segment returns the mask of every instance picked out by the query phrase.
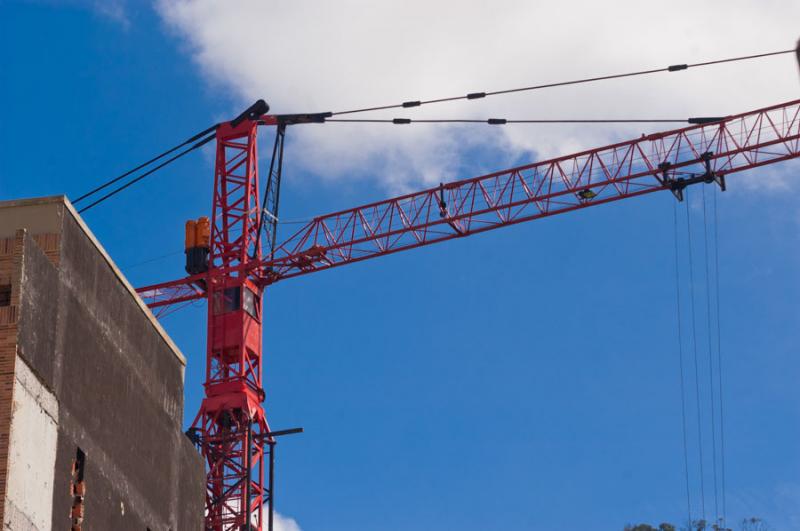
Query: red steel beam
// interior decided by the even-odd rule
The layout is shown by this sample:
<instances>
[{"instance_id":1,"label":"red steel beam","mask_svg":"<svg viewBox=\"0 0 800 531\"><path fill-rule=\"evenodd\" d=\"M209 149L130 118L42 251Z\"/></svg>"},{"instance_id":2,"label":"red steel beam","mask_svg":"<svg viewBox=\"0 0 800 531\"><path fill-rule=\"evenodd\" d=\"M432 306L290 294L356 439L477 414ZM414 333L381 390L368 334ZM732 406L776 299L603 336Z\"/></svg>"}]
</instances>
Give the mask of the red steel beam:
<instances>
[{"instance_id":1,"label":"red steel beam","mask_svg":"<svg viewBox=\"0 0 800 531\"><path fill-rule=\"evenodd\" d=\"M248 272L257 274L264 285L305 274L540 218L654 192L673 189L675 180L703 174L707 170L704 154L709 153L708 166L717 178L800 156L800 99L728 117L719 121L653 134L603 147L459 181L314 218L277 248L272 258L247 264ZM186 287L194 280L190 277L138 290L150 307L160 307L187 300Z\"/></svg>"},{"instance_id":2,"label":"red steel beam","mask_svg":"<svg viewBox=\"0 0 800 531\"><path fill-rule=\"evenodd\" d=\"M273 259L265 264L262 275L267 283L417 247L544 217L671 188L664 178L663 163L670 163L666 178L675 179L685 174L705 173L704 153L710 153L710 166L715 175L721 176L800 156L800 99L764 109L729 117L717 122L648 135L636 139L469 179L448 183L426 190L314 218L277 248Z\"/></svg>"}]
</instances>

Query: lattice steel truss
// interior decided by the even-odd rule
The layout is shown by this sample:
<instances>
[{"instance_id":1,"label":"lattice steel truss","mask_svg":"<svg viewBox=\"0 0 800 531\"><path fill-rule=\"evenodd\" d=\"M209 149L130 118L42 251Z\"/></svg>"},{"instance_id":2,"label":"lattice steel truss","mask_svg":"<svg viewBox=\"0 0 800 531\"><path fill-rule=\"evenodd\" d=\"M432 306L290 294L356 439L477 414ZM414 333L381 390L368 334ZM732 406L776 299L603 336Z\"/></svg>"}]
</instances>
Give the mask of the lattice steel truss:
<instances>
[{"instance_id":1,"label":"lattice steel truss","mask_svg":"<svg viewBox=\"0 0 800 531\"><path fill-rule=\"evenodd\" d=\"M238 531L250 521L253 529L262 530L264 502L272 509L272 466L268 485L264 486L264 464L273 460L274 444L263 410L261 308L264 287L284 279L557 214L659 191L671 191L680 200L687 185L713 182L724 188L727 175L800 157L800 99L712 122L654 134L607 146L465 180L446 183L430 189L314 218L275 248L280 167L286 119L254 112L218 127L210 260L208 272L137 290L149 306L159 312L202 298L208 298L208 336L205 397L191 433L206 458L208 486L206 526L213 531ZM259 207L256 131L258 125L277 126L273 162L263 209ZM262 255L259 218L265 226L266 256ZM305 115L293 123L325 120L321 116Z\"/></svg>"}]
</instances>

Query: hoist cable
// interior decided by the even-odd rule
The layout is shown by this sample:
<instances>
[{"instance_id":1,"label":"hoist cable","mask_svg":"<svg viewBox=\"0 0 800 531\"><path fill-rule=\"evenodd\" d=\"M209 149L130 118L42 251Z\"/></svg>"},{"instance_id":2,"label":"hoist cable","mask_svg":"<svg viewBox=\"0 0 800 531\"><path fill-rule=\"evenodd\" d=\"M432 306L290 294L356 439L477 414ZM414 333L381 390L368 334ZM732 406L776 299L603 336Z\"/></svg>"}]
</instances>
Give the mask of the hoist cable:
<instances>
[{"instance_id":1,"label":"hoist cable","mask_svg":"<svg viewBox=\"0 0 800 531\"><path fill-rule=\"evenodd\" d=\"M712 344L711 292L710 279L709 253L708 230L708 223L705 186L701 186L702 200L703 228L703 240L705 271L706 305L706 315L709 371L709 388L711 419L712 455L712 464L714 497L715 523L719 524L719 507L717 473L716 415L715 410L714 369L713 365Z\"/></svg>"},{"instance_id":2,"label":"hoist cable","mask_svg":"<svg viewBox=\"0 0 800 531\"><path fill-rule=\"evenodd\" d=\"M714 241L715 277L716 287L715 292L716 296L717 332L717 349L718 381L720 416L720 434L721 480L722 506L723 522L727 522L726 489L725 435L724 424L724 410L722 369L720 310L719 252L718 239L718 221L717 198L717 191L715 187L713 198L714 234Z\"/></svg>"},{"instance_id":3,"label":"hoist cable","mask_svg":"<svg viewBox=\"0 0 800 531\"><path fill-rule=\"evenodd\" d=\"M196 134L179 144L124 173L83 194L71 203L76 204L81 201L130 175L144 168L177 150L184 146L189 144L203 137L210 132L215 131L218 126L214 125Z\"/></svg>"},{"instance_id":4,"label":"hoist cable","mask_svg":"<svg viewBox=\"0 0 800 531\"><path fill-rule=\"evenodd\" d=\"M689 472L687 433L686 405L685 392L685 383L683 355L682 321L681 308L679 260L678 227L677 204L673 200L674 241L675 267L675 278L677 309L677 326L680 380L681 410L683 442L684 468L688 522L691 524L692 520L691 513L691 502Z\"/></svg>"},{"instance_id":5,"label":"hoist cable","mask_svg":"<svg viewBox=\"0 0 800 531\"><path fill-rule=\"evenodd\" d=\"M701 67L718 64L741 61L783 54L795 53L795 49L735 57L690 64L677 64L666 67L644 70L633 72L601 76L508 89L486 92L473 92L465 95L439 98L426 100L418 100L406 101L401 103L384 105L333 112L332 116L400 108L410 108L430 104L463 100L474 100L492 96L564 86L588 83L607 80L646 75L664 72L675 72L697 67Z\"/></svg>"},{"instance_id":6,"label":"hoist cable","mask_svg":"<svg viewBox=\"0 0 800 531\"><path fill-rule=\"evenodd\" d=\"M706 517L705 506L704 465L702 435L701 399L697 343L696 320L694 289L693 259L691 229L691 219L689 207L688 192L686 198L687 239L689 270L689 279L692 340L694 356L695 381L698 440L701 501L701 516L704 521Z\"/></svg>"},{"instance_id":7,"label":"hoist cable","mask_svg":"<svg viewBox=\"0 0 800 531\"><path fill-rule=\"evenodd\" d=\"M213 133L199 141L153 168L138 176L134 179L115 189L78 211L78 213L82 213L113 196L169 164L216 138L216 134Z\"/></svg>"}]
</instances>

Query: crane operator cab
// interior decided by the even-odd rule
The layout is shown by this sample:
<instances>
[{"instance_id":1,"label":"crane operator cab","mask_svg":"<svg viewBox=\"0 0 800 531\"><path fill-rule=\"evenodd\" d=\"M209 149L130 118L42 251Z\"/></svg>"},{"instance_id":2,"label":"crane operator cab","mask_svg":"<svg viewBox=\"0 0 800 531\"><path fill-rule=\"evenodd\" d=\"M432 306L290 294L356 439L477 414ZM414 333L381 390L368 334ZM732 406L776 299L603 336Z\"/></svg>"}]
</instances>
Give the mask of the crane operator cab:
<instances>
[{"instance_id":1,"label":"crane operator cab","mask_svg":"<svg viewBox=\"0 0 800 531\"><path fill-rule=\"evenodd\" d=\"M196 220L187 220L185 227L185 246L186 262L185 269L188 274L192 275L206 272L208 268L210 233L210 222L208 217L204 216Z\"/></svg>"}]
</instances>

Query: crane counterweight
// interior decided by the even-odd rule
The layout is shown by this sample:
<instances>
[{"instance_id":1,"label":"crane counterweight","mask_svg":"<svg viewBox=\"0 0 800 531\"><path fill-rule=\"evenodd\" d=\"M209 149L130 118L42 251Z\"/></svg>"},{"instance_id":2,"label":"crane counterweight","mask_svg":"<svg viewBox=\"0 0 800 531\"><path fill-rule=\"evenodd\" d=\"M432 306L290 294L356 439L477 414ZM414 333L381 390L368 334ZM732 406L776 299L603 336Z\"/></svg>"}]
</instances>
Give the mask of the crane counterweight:
<instances>
[{"instance_id":1,"label":"crane counterweight","mask_svg":"<svg viewBox=\"0 0 800 531\"><path fill-rule=\"evenodd\" d=\"M208 217L203 216L196 220L187 220L185 227L185 248L186 262L185 269L188 274L193 275L203 273L208 270L210 231L210 223Z\"/></svg>"}]
</instances>

